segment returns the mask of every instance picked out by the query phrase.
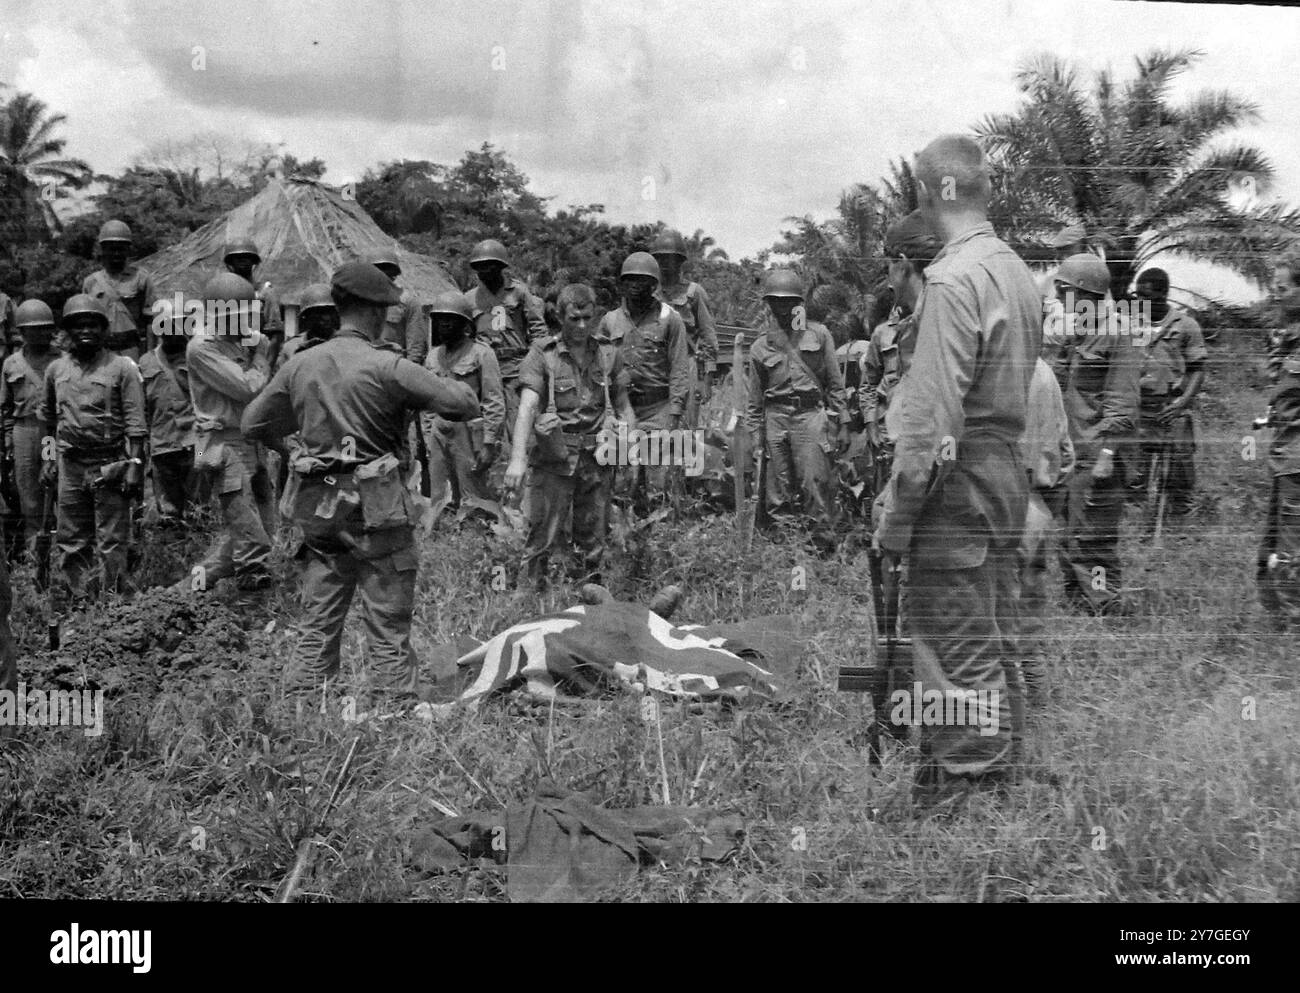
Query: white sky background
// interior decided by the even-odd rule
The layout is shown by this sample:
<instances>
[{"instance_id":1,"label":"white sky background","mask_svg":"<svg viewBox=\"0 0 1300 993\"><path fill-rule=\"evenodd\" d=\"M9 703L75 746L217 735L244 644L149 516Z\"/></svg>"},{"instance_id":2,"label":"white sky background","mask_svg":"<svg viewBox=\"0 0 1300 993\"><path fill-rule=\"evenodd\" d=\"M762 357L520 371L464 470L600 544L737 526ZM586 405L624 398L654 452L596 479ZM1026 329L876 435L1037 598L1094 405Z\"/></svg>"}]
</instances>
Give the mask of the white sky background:
<instances>
[{"instance_id":1,"label":"white sky background","mask_svg":"<svg viewBox=\"0 0 1300 993\"><path fill-rule=\"evenodd\" d=\"M614 222L663 220L688 232L703 227L736 259L773 244L787 215L829 216L844 186L881 177L892 158L912 155L937 133L965 130L985 115L1017 107L1013 71L1023 58L1045 50L1076 60L1086 71L1108 65L1124 80L1136 55L1154 47L1203 47L1208 55L1178 83L1177 93L1226 88L1260 105L1264 120L1238 136L1260 147L1276 166L1277 184L1264 195L1300 203L1300 71L1296 67L1300 9L1090 0L872 0L814 0L799 6L767 0L603 0L435 0L416 3L324 0L292 6L257 0L111 0L91 7L59 0L0 0L0 79L67 114L68 151L101 171L117 171L158 140L212 130L279 145L299 158L323 157L328 181L341 183L384 161L417 157L450 164L486 140L504 149L553 207L602 202ZM1176 282L1237 296L1245 289L1221 274L1170 263ZM206 70L195 71L193 46L205 48ZM655 200L642 199L646 176L654 179Z\"/></svg>"}]
</instances>

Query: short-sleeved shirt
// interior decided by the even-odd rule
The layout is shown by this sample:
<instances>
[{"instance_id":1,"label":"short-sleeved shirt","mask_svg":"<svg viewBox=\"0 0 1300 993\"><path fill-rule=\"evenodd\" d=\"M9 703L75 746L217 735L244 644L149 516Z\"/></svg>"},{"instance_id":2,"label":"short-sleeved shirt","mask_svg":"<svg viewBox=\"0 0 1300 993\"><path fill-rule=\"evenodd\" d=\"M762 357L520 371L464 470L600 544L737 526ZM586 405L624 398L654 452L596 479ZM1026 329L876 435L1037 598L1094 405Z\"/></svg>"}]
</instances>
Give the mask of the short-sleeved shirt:
<instances>
[{"instance_id":1,"label":"short-sleeved shirt","mask_svg":"<svg viewBox=\"0 0 1300 993\"><path fill-rule=\"evenodd\" d=\"M149 325L152 319L152 309L157 297L151 277L137 265L128 264L119 276L113 276L103 269L97 270L84 280L81 292L91 295L103 303L109 314L109 339L111 347L118 347L126 339L137 339Z\"/></svg>"},{"instance_id":2,"label":"short-sleeved shirt","mask_svg":"<svg viewBox=\"0 0 1300 993\"><path fill-rule=\"evenodd\" d=\"M709 306L707 293L700 284L690 281L683 281L671 287L659 287L654 294L657 299L672 306L682 320L687 334L688 352L704 363L707 369L716 368L718 349L715 323Z\"/></svg>"},{"instance_id":3,"label":"short-sleeved shirt","mask_svg":"<svg viewBox=\"0 0 1300 993\"><path fill-rule=\"evenodd\" d=\"M1172 306L1163 321L1150 328L1140 328L1135 338L1141 352L1139 384L1142 395L1160 399L1180 392L1185 381L1188 367L1204 361L1207 353L1200 324L1185 311Z\"/></svg>"},{"instance_id":4,"label":"short-sleeved shirt","mask_svg":"<svg viewBox=\"0 0 1300 993\"><path fill-rule=\"evenodd\" d=\"M539 397L539 412L549 409L551 380L553 369L555 408L565 432L580 435L594 434L602 428L606 406L606 389L611 409L621 410L626 402L627 373L623 355L616 346L598 341L585 371L560 335L534 344L522 364L519 378L522 387L533 390Z\"/></svg>"},{"instance_id":5,"label":"short-sleeved shirt","mask_svg":"<svg viewBox=\"0 0 1300 993\"><path fill-rule=\"evenodd\" d=\"M140 374L142 378L152 455L157 455L186 450L192 446L195 417L190 395L186 357L184 351L173 357L166 354L159 345L142 356L139 365Z\"/></svg>"},{"instance_id":6,"label":"short-sleeved shirt","mask_svg":"<svg viewBox=\"0 0 1300 993\"><path fill-rule=\"evenodd\" d=\"M132 360L102 349L89 362L83 363L71 355L56 357L46 370L44 397L40 413L41 419L52 428L60 452L78 449L103 449L123 444L128 439L144 439L148 433L140 372Z\"/></svg>"},{"instance_id":7,"label":"short-sleeved shirt","mask_svg":"<svg viewBox=\"0 0 1300 993\"><path fill-rule=\"evenodd\" d=\"M485 444L499 443L502 437L505 415L505 403L499 368L495 355L487 344L466 338L453 354L448 354L446 345L439 345L428 353L424 365L440 377L450 378L470 386L479 401L483 426L483 440Z\"/></svg>"},{"instance_id":8,"label":"short-sleeved shirt","mask_svg":"<svg viewBox=\"0 0 1300 993\"><path fill-rule=\"evenodd\" d=\"M809 321L792 343L797 350L802 363L791 360L786 352L769 344L766 330L756 338L750 349L749 394L747 405L747 427L754 432L760 431L764 408L769 404L791 403L799 397L821 398L836 425L845 419L843 384L835 354L835 345L826 326Z\"/></svg>"},{"instance_id":9,"label":"short-sleeved shirt","mask_svg":"<svg viewBox=\"0 0 1300 993\"><path fill-rule=\"evenodd\" d=\"M463 295L470 306L477 340L487 343L496 354L503 379L512 379L518 377L520 364L532 342L548 336L542 301L530 293L525 285L517 280L512 280L496 295L480 283Z\"/></svg>"},{"instance_id":10,"label":"short-sleeved shirt","mask_svg":"<svg viewBox=\"0 0 1300 993\"><path fill-rule=\"evenodd\" d=\"M634 406L641 409L668 401L671 415L679 415L685 412L690 383L689 354L684 323L675 310L666 303L658 301L638 320L633 318L625 304L603 316L596 337L612 342L619 347L627 371L629 395Z\"/></svg>"}]
</instances>

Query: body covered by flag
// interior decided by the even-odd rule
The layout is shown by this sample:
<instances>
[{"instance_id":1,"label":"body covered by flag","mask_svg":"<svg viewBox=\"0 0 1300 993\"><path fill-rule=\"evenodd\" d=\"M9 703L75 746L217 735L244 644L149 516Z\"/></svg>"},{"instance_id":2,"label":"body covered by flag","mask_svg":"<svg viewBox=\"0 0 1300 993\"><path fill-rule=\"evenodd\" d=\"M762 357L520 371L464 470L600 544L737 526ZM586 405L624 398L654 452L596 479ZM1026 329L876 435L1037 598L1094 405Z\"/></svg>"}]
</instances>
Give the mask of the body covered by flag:
<instances>
[{"instance_id":1,"label":"body covered by flag","mask_svg":"<svg viewBox=\"0 0 1300 993\"><path fill-rule=\"evenodd\" d=\"M779 700L792 687L794 668L802 645L790 635L795 629L795 618L772 617L726 625L674 625L639 604L613 601L595 605L579 606L512 626L458 660L458 668L478 673L457 702L474 704L496 693L522 687L537 697L576 696L622 688L701 700L740 699L751 696Z\"/></svg>"}]
</instances>

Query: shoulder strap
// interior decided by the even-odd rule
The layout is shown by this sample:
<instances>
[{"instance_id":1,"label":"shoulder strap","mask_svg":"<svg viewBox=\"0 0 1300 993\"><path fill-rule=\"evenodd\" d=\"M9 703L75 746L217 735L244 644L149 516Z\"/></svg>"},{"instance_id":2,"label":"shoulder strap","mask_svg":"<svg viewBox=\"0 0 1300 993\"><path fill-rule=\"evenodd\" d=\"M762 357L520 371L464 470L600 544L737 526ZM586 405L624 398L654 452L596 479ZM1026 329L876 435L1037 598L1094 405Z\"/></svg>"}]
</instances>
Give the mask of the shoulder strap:
<instances>
[{"instance_id":1,"label":"shoulder strap","mask_svg":"<svg viewBox=\"0 0 1300 993\"><path fill-rule=\"evenodd\" d=\"M821 380L813 371L802 358L797 342L790 341L791 347L788 354L796 361L813 382L817 384L824 400L826 389Z\"/></svg>"},{"instance_id":2,"label":"shoulder strap","mask_svg":"<svg viewBox=\"0 0 1300 993\"><path fill-rule=\"evenodd\" d=\"M603 384L605 404L605 410L607 414L613 410L609 386L613 362L613 358L616 354L615 347L598 344L598 354L603 374ZM607 355L610 360L606 361Z\"/></svg>"},{"instance_id":3,"label":"shoulder strap","mask_svg":"<svg viewBox=\"0 0 1300 993\"><path fill-rule=\"evenodd\" d=\"M543 359L547 369L548 393L548 404L547 411L552 413L556 411L555 397L555 381L557 368L554 356L550 351L543 349Z\"/></svg>"}]
</instances>

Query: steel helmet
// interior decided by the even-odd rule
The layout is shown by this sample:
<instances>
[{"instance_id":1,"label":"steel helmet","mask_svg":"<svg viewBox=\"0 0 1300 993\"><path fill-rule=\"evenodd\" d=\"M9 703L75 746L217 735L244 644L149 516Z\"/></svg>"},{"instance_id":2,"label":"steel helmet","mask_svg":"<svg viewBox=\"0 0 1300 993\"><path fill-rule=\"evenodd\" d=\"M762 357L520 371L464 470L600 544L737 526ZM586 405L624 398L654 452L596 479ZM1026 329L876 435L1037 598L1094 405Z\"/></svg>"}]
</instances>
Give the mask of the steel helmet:
<instances>
[{"instance_id":1,"label":"steel helmet","mask_svg":"<svg viewBox=\"0 0 1300 993\"><path fill-rule=\"evenodd\" d=\"M65 303L62 313L62 323L66 325L74 317L89 314L98 317L105 328L109 325L109 317L105 305L98 299L87 294L78 294L73 296Z\"/></svg>"},{"instance_id":2,"label":"steel helmet","mask_svg":"<svg viewBox=\"0 0 1300 993\"><path fill-rule=\"evenodd\" d=\"M634 252L625 259L620 272L620 278L631 275L639 275L652 277L658 283L661 279L661 272L658 263L651 254L644 252Z\"/></svg>"},{"instance_id":3,"label":"steel helmet","mask_svg":"<svg viewBox=\"0 0 1300 993\"><path fill-rule=\"evenodd\" d=\"M473 266L480 263L489 262L497 262L504 266L510 266L504 246L501 242L491 239L481 241L475 245L470 255L469 264Z\"/></svg>"},{"instance_id":4,"label":"steel helmet","mask_svg":"<svg viewBox=\"0 0 1300 993\"><path fill-rule=\"evenodd\" d=\"M97 243L112 242L122 242L131 243L133 239L131 230L127 224L117 219L111 219L103 224L99 230Z\"/></svg>"},{"instance_id":5,"label":"steel helmet","mask_svg":"<svg viewBox=\"0 0 1300 993\"><path fill-rule=\"evenodd\" d=\"M305 314L309 311L319 309L336 309L331 293L331 285L324 283L317 283L307 286L300 296L299 303L300 314Z\"/></svg>"},{"instance_id":6,"label":"steel helmet","mask_svg":"<svg viewBox=\"0 0 1300 993\"><path fill-rule=\"evenodd\" d=\"M762 286L762 298L775 297L783 297L804 300L804 294L800 278L794 271L787 269L773 269L765 275Z\"/></svg>"},{"instance_id":7,"label":"steel helmet","mask_svg":"<svg viewBox=\"0 0 1300 993\"><path fill-rule=\"evenodd\" d=\"M1095 255L1088 253L1081 253L1069 257L1063 261L1054 278L1059 281L1084 292L1104 297L1110 284L1109 271L1105 263Z\"/></svg>"},{"instance_id":8,"label":"steel helmet","mask_svg":"<svg viewBox=\"0 0 1300 993\"><path fill-rule=\"evenodd\" d=\"M431 316L439 314L458 316L469 322L473 322L473 314L469 304L462 293L452 291L440 294L433 300L428 312Z\"/></svg>"},{"instance_id":9,"label":"steel helmet","mask_svg":"<svg viewBox=\"0 0 1300 993\"><path fill-rule=\"evenodd\" d=\"M225 245L222 258L225 261L236 255L251 255L260 265L261 256L254 242L248 238L238 238L230 241Z\"/></svg>"},{"instance_id":10,"label":"steel helmet","mask_svg":"<svg viewBox=\"0 0 1300 993\"><path fill-rule=\"evenodd\" d=\"M656 237L650 246L649 253L653 255L676 255L684 259L688 258L685 241L681 233L673 229L664 229Z\"/></svg>"},{"instance_id":11,"label":"steel helmet","mask_svg":"<svg viewBox=\"0 0 1300 993\"><path fill-rule=\"evenodd\" d=\"M256 290L250 282L237 274L229 272L222 272L213 276L205 286L203 295L205 300L239 301L252 301L256 299Z\"/></svg>"},{"instance_id":12,"label":"steel helmet","mask_svg":"<svg viewBox=\"0 0 1300 993\"><path fill-rule=\"evenodd\" d=\"M400 275L401 267L394 248L382 248L369 252L364 260L373 265L378 266L389 265L397 269Z\"/></svg>"},{"instance_id":13,"label":"steel helmet","mask_svg":"<svg viewBox=\"0 0 1300 993\"><path fill-rule=\"evenodd\" d=\"M20 329L25 327L44 326L51 326L55 323L53 313L48 305L38 299L28 299L16 308L14 327Z\"/></svg>"}]
</instances>

